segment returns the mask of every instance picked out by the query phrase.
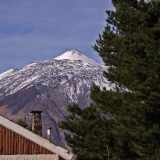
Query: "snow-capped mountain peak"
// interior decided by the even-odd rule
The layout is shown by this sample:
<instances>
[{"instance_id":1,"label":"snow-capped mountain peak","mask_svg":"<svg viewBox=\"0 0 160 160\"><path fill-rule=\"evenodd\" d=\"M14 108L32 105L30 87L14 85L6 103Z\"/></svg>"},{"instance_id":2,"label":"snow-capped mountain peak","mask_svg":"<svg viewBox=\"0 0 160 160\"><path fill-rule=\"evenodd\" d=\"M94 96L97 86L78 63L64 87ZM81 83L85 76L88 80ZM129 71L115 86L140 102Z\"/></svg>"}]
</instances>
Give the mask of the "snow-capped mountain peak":
<instances>
[{"instance_id":1,"label":"snow-capped mountain peak","mask_svg":"<svg viewBox=\"0 0 160 160\"><path fill-rule=\"evenodd\" d=\"M87 63L94 65L101 65L99 63L90 58L86 56L80 52L74 49L70 50L65 52L61 55L55 58L57 60L62 60L66 59L73 60L80 60Z\"/></svg>"}]
</instances>

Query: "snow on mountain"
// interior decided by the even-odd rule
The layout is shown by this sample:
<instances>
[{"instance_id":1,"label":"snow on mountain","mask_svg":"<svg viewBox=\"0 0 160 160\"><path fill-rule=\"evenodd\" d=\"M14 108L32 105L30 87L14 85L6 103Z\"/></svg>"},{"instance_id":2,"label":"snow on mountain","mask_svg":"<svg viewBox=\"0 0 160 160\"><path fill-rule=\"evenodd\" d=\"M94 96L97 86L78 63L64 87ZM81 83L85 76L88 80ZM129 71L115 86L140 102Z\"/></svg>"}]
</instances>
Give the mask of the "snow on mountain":
<instances>
[{"instance_id":1,"label":"snow on mountain","mask_svg":"<svg viewBox=\"0 0 160 160\"><path fill-rule=\"evenodd\" d=\"M87 63L94 65L101 65L99 63L90 58L86 56L80 52L74 49L72 50L70 50L55 58L57 60L61 60L65 59L74 60L72 61L76 60L80 60Z\"/></svg>"},{"instance_id":2,"label":"snow on mountain","mask_svg":"<svg viewBox=\"0 0 160 160\"><path fill-rule=\"evenodd\" d=\"M94 76L94 81L89 77L90 82L89 86L93 83L102 87L105 86L106 88L110 88L109 82L105 81L107 80L102 76L103 69L107 69L106 67L102 66L97 62L89 58L78 51L74 50L71 50L66 52L52 60L50 60L40 63L31 63L24 67L16 69L12 69L0 74L0 97L5 95L6 96L10 95L16 92L25 87L30 87L36 84L37 83L46 83L46 79L47 79L60 76L68 77L60 80L59 85L61 85L67 81L69 79L77 75L82 75L82 77L86 74L90 75L93 74L92 79ZM85 79L84 82L85 84Z\"/></svg>"},{"instance_id":3,"label":"snow on mountain","mask_svg":"<svg viewBox=\"0 0 160 160\"><path fill-rule=\"evenodd\" d=\"M9 70L0 74L0 79L1 79L6 75L7 75L14 70L12 69Z\"/></svg>"}]
</instances>

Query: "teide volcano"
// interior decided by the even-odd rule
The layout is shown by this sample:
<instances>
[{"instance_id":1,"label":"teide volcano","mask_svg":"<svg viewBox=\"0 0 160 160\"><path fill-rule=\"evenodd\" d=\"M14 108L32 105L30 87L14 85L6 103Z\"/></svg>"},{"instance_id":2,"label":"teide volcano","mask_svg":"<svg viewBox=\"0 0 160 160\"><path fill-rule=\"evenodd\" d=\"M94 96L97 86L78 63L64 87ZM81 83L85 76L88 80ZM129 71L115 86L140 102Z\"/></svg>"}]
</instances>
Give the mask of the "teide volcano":
<instances>
[{"instance_id":1,"label":"teide volcano","mask_svg":"<svg viewBox=\"0 0 160 160\"><path fill-rule=\"evenodd\" d=\"M23 119L26 114L28 123L31 121L31 110L39 110L43 111L42 115L43 135L46 136L46 127L51 125L52 129L52 141L56 144L65 147L65 143L63 133L57 126L58 121L64 120L66 115L68 114L67 109L68 105L73 103L78 103L80 107L84 108L90 104L90 88L94 83L102 87L104 86L108 89L112 88L112 86L103 76L103 70L108 68L103 66L79 52L75 50L71 50L66 52L54 59L46 61L42 63L31 63L26 66L22 68L8 70L7 72L0 74L0 115L1 115L11 120L16 121L19 119Z\"/></svg>"}]
</instances>

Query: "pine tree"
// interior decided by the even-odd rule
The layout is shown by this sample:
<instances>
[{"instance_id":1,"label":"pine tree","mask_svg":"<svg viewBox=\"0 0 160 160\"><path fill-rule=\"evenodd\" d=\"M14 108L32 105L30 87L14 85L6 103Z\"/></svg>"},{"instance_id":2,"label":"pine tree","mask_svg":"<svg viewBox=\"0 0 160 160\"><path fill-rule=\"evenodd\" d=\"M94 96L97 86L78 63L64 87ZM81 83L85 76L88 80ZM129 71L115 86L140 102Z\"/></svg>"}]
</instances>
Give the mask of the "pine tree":
<instances>
[{"instance_id":1,"label":"pine tree","mask_svg":"<svg viewBox=\"0 0 160 160\"><path fill-rule=\"evenodd\" d=\"M93 48L99 53L105 63L109 68L107 72L104 72L104 76L110 81L115 84L115 89L108 91L104 88L102 91L98 86L93 86L91 90L91 98L95 103L83 110L77 107L73 106L68 109L71 113L66 122L61 122L60 126L65 129L69 130L72 134L72 136L66 136L67 141L77 155L77 159L95 159L99 160L108 159L119 160L117 159L134 160L142 159L147 160L155 160L160 159L160 87L160 8L160 0L111 0L116 11L106 11L107 15L108 15L106 20L107 24L103 33L96 42L96 44ZM101 117L102 113L110 116L110 120ZM84 129L84 135L80 131ZM97 136L95 140L93 136ZM97 135L98 131L101 133Z\"/></svg>"},{"instance_id":2,"label":"pine tree","mask_svg":"<svg viewBox=\"0 0 160 160\"><path fill-rule=\"evenodd\" d=\"M96 107L92 106L88 107L83 110L78 107L78 106L74 104L73 106L69 106L68 110L72 113L68 116L66 121L61 122L59 125L61 128L69 130L72 134L73 135L67 134L66 135L66 139L68 143L69 146L72 147L73 151L77 156L77 160L98 160L103 159L101 160L106 160L106 158L110 157L110 153L108 149L108 146L114 144L114 143L113 139L108 137L112 137L108 131L112 127L112 123L111 123L113 120L108 121L105 116L106 115L100 114Z\"/></svg>"}]
</instances>

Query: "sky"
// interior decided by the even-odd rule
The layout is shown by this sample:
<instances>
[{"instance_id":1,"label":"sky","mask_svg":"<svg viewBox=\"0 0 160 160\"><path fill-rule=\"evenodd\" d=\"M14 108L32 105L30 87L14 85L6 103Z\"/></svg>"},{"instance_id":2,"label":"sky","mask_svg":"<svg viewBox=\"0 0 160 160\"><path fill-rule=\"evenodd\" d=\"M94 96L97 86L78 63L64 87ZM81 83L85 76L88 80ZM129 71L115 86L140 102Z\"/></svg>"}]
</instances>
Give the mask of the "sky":
<instances>
[{"instance_id":1,"label":"sky","mask_svg":"<svg viewBox=\"0 0 160 160\"><path fill-rule=\"evenodd\" d=\"M50 60L60 55L68 50L75 49L79 51L89 57L101 63L102 61L98 53L94 51L92 47L96 43L96 39L98 39L98 34L102 34L103 31L106 24L105 18L107 17L106 10L114 10L110 0L42 0L0 0L0 68L0 73L1 73L10 69L15 68L23 67L31 62L42 62L46 60Z\"/></svg>"}]
</instances>

